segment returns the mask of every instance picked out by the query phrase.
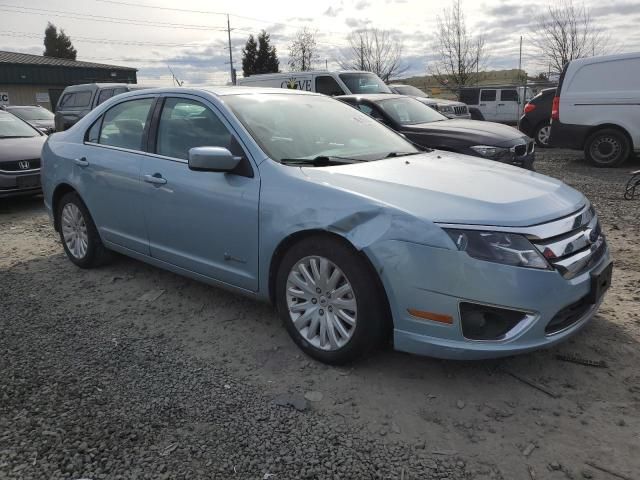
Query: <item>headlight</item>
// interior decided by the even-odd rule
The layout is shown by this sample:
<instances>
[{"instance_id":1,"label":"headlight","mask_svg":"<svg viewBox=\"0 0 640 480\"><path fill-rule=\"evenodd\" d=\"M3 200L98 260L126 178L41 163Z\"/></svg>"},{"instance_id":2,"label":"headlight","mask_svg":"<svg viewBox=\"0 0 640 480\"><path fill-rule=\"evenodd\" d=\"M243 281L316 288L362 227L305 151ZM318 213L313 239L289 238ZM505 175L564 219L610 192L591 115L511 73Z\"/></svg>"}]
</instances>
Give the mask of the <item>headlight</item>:
<instances>
[{"instance_id":1,"label":"headlight","mask_svg":"<svg viewBox=\"0 0 640 480\"><path fill-rule=\"evenodd\" d=\"M498 158L504 155L509 153L509 149L507 148L496 147L492 146L481 145L475 146L469 147L474 151L480 154L481 156L489 158Z\"/></svg>"},{"instance_id":2,"label":"headlight","mask_svg":"<svg viewBox=\"0 0 640 480\"><path fill-rule=\"evenodd\" d=\"M492 262L515 266L542 269L550 269L548 263L539 251L522 235L508 233L451 229L445 229L460 251L464 251L470 256L477 259Z\"/></svg>"},{"instance_id":3,"label":"headlight","mask_svg":"<svg viewBox=\"0 0 640 480\"><path fill-rule=\"evenodd\" d=\"M452 106L444 105L438 105L438 109L440 112L453 113L453 111L454 111Z\"/></svg>"}]
</instances>

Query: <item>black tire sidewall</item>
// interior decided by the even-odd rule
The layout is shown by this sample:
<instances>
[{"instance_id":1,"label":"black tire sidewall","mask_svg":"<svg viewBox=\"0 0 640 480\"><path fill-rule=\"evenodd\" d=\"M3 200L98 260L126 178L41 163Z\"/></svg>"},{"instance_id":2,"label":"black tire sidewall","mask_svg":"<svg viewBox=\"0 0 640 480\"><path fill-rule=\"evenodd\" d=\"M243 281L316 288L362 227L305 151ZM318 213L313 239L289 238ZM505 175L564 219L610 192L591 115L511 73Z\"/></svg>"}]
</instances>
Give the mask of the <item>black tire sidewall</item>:
<instances>
[{"instance_id":1,"label":"black tire sidewall","mask_svg":"<svg viewBox=\"0 0 640 480\"><path fill-rule=\"evenodd\" d=\"M276 279L276 308L289 334L297 345L312 358L330 364L344 364L355 360L364 356L379 344L385 333L385 321L388 317L388 309L381 295L379 281L375 272L357 250L334 238L318 236L305 239L292 246L284 256L279 266ZM302 258L315 255L325 257L339 267L346 276L353 287L358 310L356 326L352 337L348 343L339 350L327 351L319 349L308 343L297 330L290 317L286 297L286 283L292 267Z\"/></svg>"},{"instance_id":2,"label":"black tire sidewall","mask_svg":"<svg viewBox=\"0 0 640 480\"><path fill-rule=\"evenodd\" d=\"M624 133L614 129L605 129L596 132L587 139L584 150L585 158L594 166L603 168L612 167L617 167L626 161L630 154L630 144ZM620 143L622 147L620 155L612 162L604 163L599 162L592 157L590 152L592 143L602 136L608 136L615 137Z\"/></svg>"},{"instance_id":3,"label":"black tire sidewall","mask_svg":"<svg viewBox=\"0 0 640 480\"><path fill-rule=\"evenodd\" d=\"M65 252L70 260L79 267L84 268L91 268L98 265L102 259L101 255L104 250L102 243L94 223L86 206L77 193L71 192L64 195L58 204L56 215L60 238ZM88 240L87 252L84 257L80 259L76 258L69 250L67 246L62 231L61 216L64 206L70 203L74 204L80 211L83 216L87 228Z\"/></svg>"}]
</instances>

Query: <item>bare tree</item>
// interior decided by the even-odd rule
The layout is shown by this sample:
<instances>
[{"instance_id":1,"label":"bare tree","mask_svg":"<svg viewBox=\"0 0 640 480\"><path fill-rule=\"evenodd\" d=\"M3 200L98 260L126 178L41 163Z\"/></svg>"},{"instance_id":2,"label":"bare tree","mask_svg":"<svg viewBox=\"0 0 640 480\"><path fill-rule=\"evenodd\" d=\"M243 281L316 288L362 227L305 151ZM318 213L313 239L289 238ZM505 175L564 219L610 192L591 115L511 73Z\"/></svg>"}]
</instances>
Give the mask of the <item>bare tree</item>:
<instances>
[{"instance_id":1,"label":"bare tree","mask_svg":"<svg viewBox=\"0 0 640 480\"><path fill-rule=\"evenodd\" d=\"M427 67L430 73L438 83L452 91L458 91L460 87L477 82L481 70L485 69L487 58L484 36L480 35L473 36L468 32L464 15L461 8L460 0L454 0L450 8L444 9L442 15L437 17L437 27L434 39L433 49L437 56L436 60Z\"/></svg>"},{"instance_id":2,"label":"bare tree","mask_svg":"<svg viewBox=\"0 0 640 480\"><path fill-rule=\"evenodd\" d=\"M576 4L571 0L561 0L549 5L546 10L535 18L535 23L532 29L530 41L537 48L542 63L549 66L552 72L560 73L566 63L574 59L604 54L610 46L610 37L593 24L590 9L583 4Z\"/></svg>"},{"instance_id":3,"label":"bare tree","mask_svg":"<svg viewBox=\"0 0 640 480\"><path fill-rule=\"evenodd\" d=\"M298 31L295 38L290 45L289 64L291 71L307 71L312 69L313 63L317 61L318 57L317 45L315 38L315 32L310 30L306 26L304 28Z\"/></svg>"},{"instance_id":4,"label":"bare tree","mask_svg":"<svg viewBox=\"0 0 640 480\"><path fill-rule=\"evenodd\" d=\"M403 47L402 42L394 38L389 31L384 30L364 28L351 32L348 38L350 47L345 59L339 62L342 68L349 69L355 69L373 72L386 82L398 76L406 71L408 66L402 66L401 59Z\"/></svg>"}]
</instances>

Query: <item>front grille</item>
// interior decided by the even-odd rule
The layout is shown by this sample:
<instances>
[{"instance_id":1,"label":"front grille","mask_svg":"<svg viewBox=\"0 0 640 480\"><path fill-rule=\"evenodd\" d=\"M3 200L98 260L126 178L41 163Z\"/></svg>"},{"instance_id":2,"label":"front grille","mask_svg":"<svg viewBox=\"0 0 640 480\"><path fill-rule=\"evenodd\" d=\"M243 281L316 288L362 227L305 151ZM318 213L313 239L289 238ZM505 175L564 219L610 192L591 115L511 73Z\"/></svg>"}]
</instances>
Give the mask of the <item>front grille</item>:
<instances>
[{"instance_id":1,"label":"front grille","mask_svg":"<svg viewBox=\"0 0 640 480\"><path fill-rule=\"evenodd\" d=\"M567 279L573 278L590 269L602 258L606 250L606 242L597 217L594 210L591 208L576 217L570 229L565 233L541 240L532 240L535 246L549 262L555 268Z\"/></svg>"},{"instance_id":2,"label":"front grille","mask_svg":"<svg viewBox=\"0 0 640 480\"><path fill-rule=\"evenodd\" d=\"M465 115L468 113L468 109L466 105L462 106L454 106L454 113L457 115Z\"/></svg>"},{"instance_id":3,"label":"front grille","mask_svg":"<svg viewBox=\"0 0 640 480\"><path fill-rule=\"evenodd\" d=\"M545 334L554 334L566 329L581 319L593 305L589 300L588 295L578 301L560 310L550 321L545 328Z\"/></svg>"},{"instance_id":4,"label":"front grille","mask_svg":"<svg viewBox=\"0 0 640 480\"><path fill-rule=\"evenodd\" d=\"M0 171L11 172L18 172L26 170L32 170L40 168L40 159L29 159L27 160L14 161L4 162L0 163ZM28 162L28 168L22 168L22 162Z\"/></svg>"}]
</instances>

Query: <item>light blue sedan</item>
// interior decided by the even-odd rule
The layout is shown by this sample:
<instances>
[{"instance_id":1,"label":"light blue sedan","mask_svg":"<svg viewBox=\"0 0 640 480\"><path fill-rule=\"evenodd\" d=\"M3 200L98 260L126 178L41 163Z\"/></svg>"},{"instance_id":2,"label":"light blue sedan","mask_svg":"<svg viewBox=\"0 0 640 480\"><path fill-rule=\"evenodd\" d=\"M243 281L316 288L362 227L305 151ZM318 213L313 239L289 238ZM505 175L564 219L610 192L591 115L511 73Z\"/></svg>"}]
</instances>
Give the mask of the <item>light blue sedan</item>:
<instances>
[{"instance_id":1,"label":"light blue sedan","mask_svg":"<svg viewBox=\"0 0 640 480\"><path fill-rule=\"evenodd\" d=\"M362 356L389 339L398 350L445 358L472 359L510 355L552 345L576 333L594 315L611 280L611 259L594 210L584 195L554 179L505 165L447 152L419 150L407 140L352 107L322 95L287 90L231 87L207 89L180 88L138 91L112 98L86 116L70 130L52 135L43 148L42 182L46 205L69 259L83 269L100 265L115 251L193 278L274 303L294 341L311 357L336 365Z\"/></svg>"}]
</instances>

